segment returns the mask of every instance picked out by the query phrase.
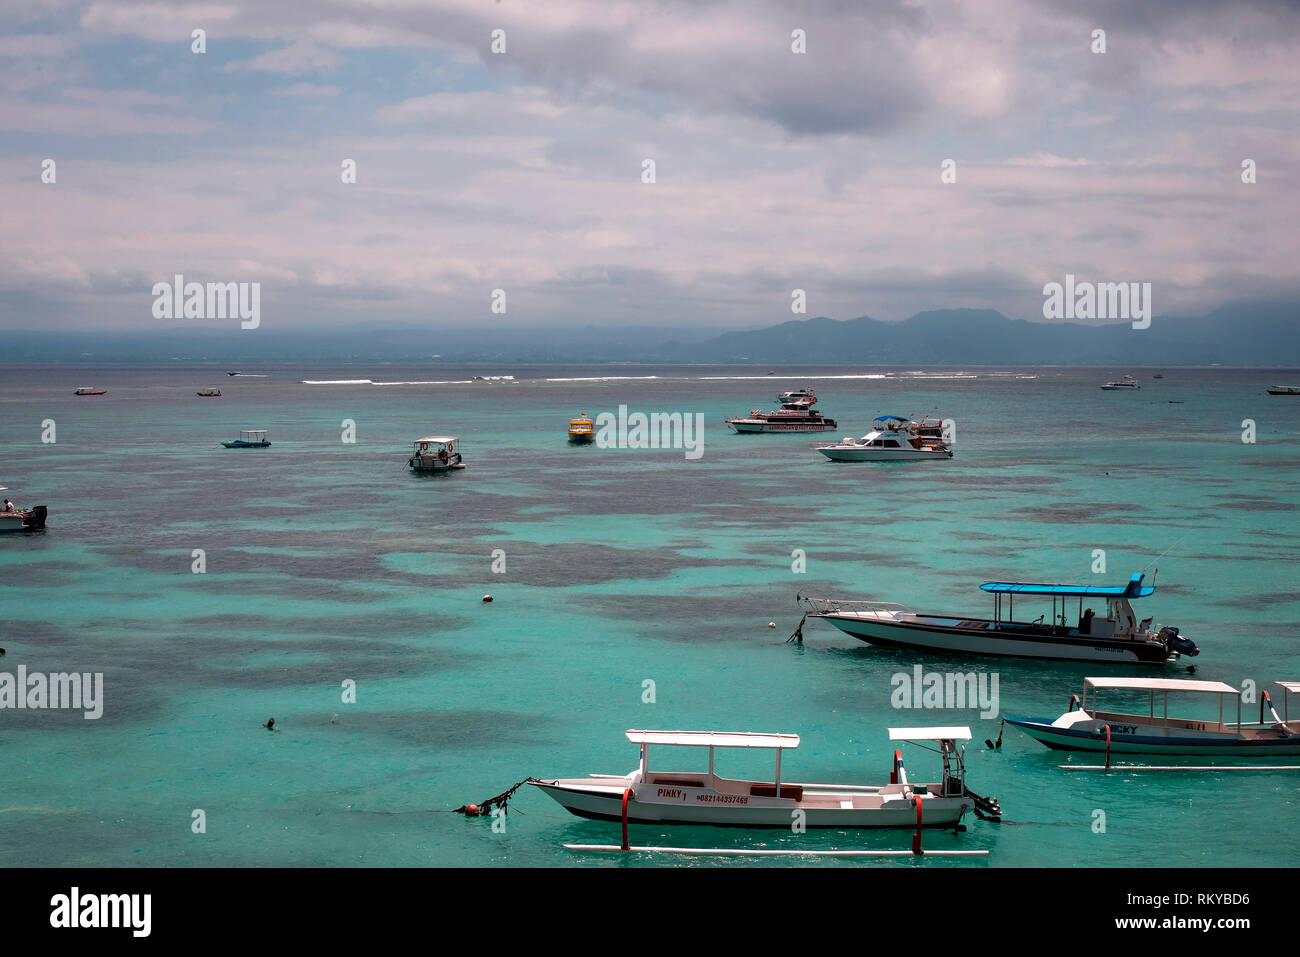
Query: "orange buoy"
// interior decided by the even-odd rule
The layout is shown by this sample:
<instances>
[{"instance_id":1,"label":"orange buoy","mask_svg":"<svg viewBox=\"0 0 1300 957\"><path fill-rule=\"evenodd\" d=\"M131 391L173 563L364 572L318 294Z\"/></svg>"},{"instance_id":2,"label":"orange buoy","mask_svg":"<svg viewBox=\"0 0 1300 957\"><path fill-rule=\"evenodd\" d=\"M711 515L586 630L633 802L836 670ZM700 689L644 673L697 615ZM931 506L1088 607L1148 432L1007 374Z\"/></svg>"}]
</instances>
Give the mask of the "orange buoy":
<instances>
[{"instance_id":1,"label":"orange buoy","mask_svg":"<svg viewBox=\"0 0 1300 957\"><path fill-rule=\"evenodd\" d=\"M464 812L466 816L471 817L478 816L480 812L478 805L470 804L465 806Z\"/></svg>"}]
</instances>

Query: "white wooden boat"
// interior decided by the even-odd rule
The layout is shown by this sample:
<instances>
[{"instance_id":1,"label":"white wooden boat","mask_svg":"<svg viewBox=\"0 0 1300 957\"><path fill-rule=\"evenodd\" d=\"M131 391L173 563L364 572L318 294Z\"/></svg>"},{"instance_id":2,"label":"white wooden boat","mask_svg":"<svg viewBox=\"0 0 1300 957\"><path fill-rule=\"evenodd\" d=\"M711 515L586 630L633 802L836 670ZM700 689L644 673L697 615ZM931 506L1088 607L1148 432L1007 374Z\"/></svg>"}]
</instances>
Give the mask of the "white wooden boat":
<instances>
[{"instance_id":1,"label":"white wooden boat","mask_svg":"<svg viewBox=\"0 0 1300 957\"><path fill-rule=\"evenodd\" d=\"M583 818L634 823L735 826L790 829L801 818L806 827L868 828L909 827L956 827L968 811L999 819L997 801L976 796L965 787L964 742L971 738L966 727L890 728L890 741L913 743L941 754L943 771L939 783L915 784L908 781L900 752L895 750L890 783L881 785L787 783L782 776L782 753L799 745L798 735L721 732L628 730L627 740L640 746L640 764L626 775L593 774L588 777L530 781L572 813ZM726 778L715 773L715 754L719 749L767 749L775 752L774 778L762 781ZM650 747L666 746L708 749L707 770L656 770L650 766Z\"/></svg>"},{"instance_id":2,"label":"white wooden boat","mask_svg":"<svg viewBox=\"0 0 1300 957\"><path fill-rule=\"evenodd\" d=\"M428 436L414 441L414 454L408 459L408 467L414 472L445 473L466 468L460 450L460 440L454 436Z\"/></svg>"},{"instance_id":3,"label":"white wooden boat","mask_svg":"<svg viewBox=\"0 0 1300 957\"><path fill-rule=\"evenodd\" d=\"M1221 681L1178 679L1085 677L1082 703L1077 695L1072 696L1069 710L1056 719L1008 716L1006 721L1053 749L1097 752L1176 755L1300 755L1300 721L1289 721L1289 695L1300 690L1300 682L1284 681L1275 682L1284 690L1284 717L1279 717L1266 690L1260 696L1260 720L1255 723L1242 723L1240 691ZM1218 719L1169 717L1169 694L1218 695ZM1147 693L1148 707L1146 714L1100 710L1097 702L1098 691ZM1224 722L1224 697L1229 694L1236 699L1236 722Z\"/></svg>"},{"instance_id":4,"label":"white wooden boat","mask_svg":"<svg viewBox=\"0 0 1300 957\"><path fill-rule=\"evenodd\" d=\"M934 651L1025 658L1163 665L1186 655L1199 655L1198 646L1175 628L1152 624L1152 617L1139 622L1130 600L1152 595L1155 586L1143 584L1143 574L1134 574L1125 586L1066 585L988 581L979 588L994 595L994 619L920 612L893 602L843 600L798 596L806 617L822 618L844 632L869 643ZM1048 624L1045 613L1032 621L1013 620L1016 598L1051 598L1053 620ZM1083 605L1086 599L1105 600L1106 616L1096 615ZM1078 622L1066 602L1078 598ZM794 636L801 638L802 621Z\"/></svg>"}]
</instances>

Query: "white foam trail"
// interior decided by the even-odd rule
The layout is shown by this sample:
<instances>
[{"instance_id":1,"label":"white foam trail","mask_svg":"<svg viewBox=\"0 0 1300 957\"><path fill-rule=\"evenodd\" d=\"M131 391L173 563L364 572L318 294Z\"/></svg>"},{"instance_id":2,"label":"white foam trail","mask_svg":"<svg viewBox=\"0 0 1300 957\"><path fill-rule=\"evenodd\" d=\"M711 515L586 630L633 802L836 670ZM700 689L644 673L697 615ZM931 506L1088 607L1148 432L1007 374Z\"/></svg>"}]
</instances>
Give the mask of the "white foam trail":
<instances>
[{"instance_id":1,"label":"white foam trail","mask_svg":"<svg viewBox=\"0 0 1300 957\"><path fill-rule=\"evenodd\" d=\"M474 380L424 380L422 381L375 381L370 384L377 386L396 386L419 385L450 384L471 384Z\"/></svg>"},{"instance_id":2,"label":"white foam trail","mask_svg":"<svg viewBox=\"0 0 1300 957\"><path fill-rule=\"evenodd\" d=\"M555 378L548 378L542 381L551 382L598 382L613 381L636 380L652 380L659 379L659 376L604 376L602 377Z\"/></svg>"},{"instance_id":3,"label":"white foam trail","mask_svg":"<svg viewBox=\"0 0 1300 957\"><path fill-rule=\"evenodd\" d=\"M712 376L703 376L697 378L701 381L742 380L757 380L764 379L778 382L786 380L841 379L883 379L889 377L885 374L783 374L779 375Z\"/></svg>"},{"instance_id":4,"label":"white foam trail","mask_svg":"<svg viewBox=\"0 0 1300 957\"><path fill-rule=\"evenodd\" d=\"M316 385L362 385L385 386L432 385L441 384L469 384L474 380L428 380L406 381L374 381L370 379L350 379L346 380L300 380L301 384Z\"/></svg>"}]
</instances>

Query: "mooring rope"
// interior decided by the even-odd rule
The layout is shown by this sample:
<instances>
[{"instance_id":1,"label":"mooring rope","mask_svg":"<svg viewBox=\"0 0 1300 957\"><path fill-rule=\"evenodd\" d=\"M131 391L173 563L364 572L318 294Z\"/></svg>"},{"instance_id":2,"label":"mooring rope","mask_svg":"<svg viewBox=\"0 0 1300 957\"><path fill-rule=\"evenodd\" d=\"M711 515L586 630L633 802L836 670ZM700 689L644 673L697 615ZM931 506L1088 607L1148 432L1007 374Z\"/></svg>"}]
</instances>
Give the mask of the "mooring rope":
<instances>
[{"instance_id":1,"label":"mooring rope","mask_svg":"<svg viewBox=\"0 0 1300 957\"><path fill-rule=\"evenodd\" d=\"M808 612L805 612L798 625L795 630L788 639L786 643L796 642L801 643L803 642L802 628L806 620Z\"/></svg>"},{"instance_id":2,"label":"mooring rope","mask_svg":"<svg viewBox=\"0 0 1300 957\"><path fill-rule=\"evenodd\" d=\"M454 813L461 813L472 817L491 813L494 807L500 807L503 814L508 813L508 802L516 791L524 784L538 780L532 777L528 777L499 794L476 804L467 804L455 809Z\"/></svg>"}]
</instances>

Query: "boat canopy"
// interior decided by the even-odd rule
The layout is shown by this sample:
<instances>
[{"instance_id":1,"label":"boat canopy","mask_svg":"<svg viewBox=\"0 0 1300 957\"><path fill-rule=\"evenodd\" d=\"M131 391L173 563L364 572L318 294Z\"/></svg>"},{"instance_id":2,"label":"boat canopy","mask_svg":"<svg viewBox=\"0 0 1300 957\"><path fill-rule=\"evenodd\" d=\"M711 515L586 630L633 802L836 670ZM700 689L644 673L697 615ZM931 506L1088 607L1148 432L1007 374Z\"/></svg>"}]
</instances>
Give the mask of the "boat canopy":
<instances>
[{"instance_id":1,"label":"boat canopy","mask_svg":"<svg viewBox=\"0 0 1300 957\"><path fill-rule=\"evenodd\" d=\"M1144 575L1139 573L1132 576L1126 586L1094 586L1055 584L997 582L985 582L979 587L986 592L1050 596L1124 598L1136 598L1149 596L1154 593L1156 587L1141 585Z\"/></svg>"},{"instance_id":2,"label":"boat canopy","mask_svg":"<svg viewBox=\"0 0 1300 957\"><path fill-rule=\"evenodd\" d=\"M910 421L910 416L892 415L883 415L875 418L874 422L886 422L892 420L897 420L905 422Z\"/></svg>"},{"instance_id":3,"label":"boat canopy","mask_svg":"<svg viewBox=\"0 0 1300 957\"><path fill-rule=\"evenodd\" d=\"M1097 689L1117 689L1159 691L1175 691L1238 694L1238 690L1224 682L1205 680L1128 677L1087 677L1084 685Z\"/></svg>"},{"instance_id":4,"label":"boat canopy","mask_svg":"<svg viewBox=\"0 0 1300 957\"><path fill-rule=\"evenodd\" d=\"M627 730L626 735L630 742L642 744L740 748L789 749L797 748L800 740L797 734L726 732Z\"/></svg>"},{"instance_id":5,"label":"boat canopy","mask_svg":"<svg viewBox=\"0 0 1300 957\"><path fill-rule=\"evenodd\" d=\"M1300 682L1296 681L1275 681L1274 683L1291 693L1300 693Z\"/></svg>"},{"instance_id":6,"label":"boat canopy","mask_svg":"<svg viewBox=\"0 0 1300 957\"><path fill-rule=\"evenodd\" d=\"M263 429L245 429L240 431L240 436L264 436L267 434L267 430Z\"/></svg>"},{"instance_id":7,"label":"boat canopy","mask_svg":"<svg viewBox=\"0 0 1300 957\"><path fill-rule=\"evenodd\" d=\"M432 436L415 440L415 444L431 443L446 444L458 441L457 437L451 436Z\"/></svg>"},{"instance_id":8,"label":"boat canopy","mask_svg":"<svg viewBox=\"0 0 1300 957\"><path fill-rule=\"evenodd\" d=\"M889 736L891 741L916 741L969 740L972 736L969 728L962 726L952 726L950 727L889 728Z\"/></svg>"}]
</instances>

